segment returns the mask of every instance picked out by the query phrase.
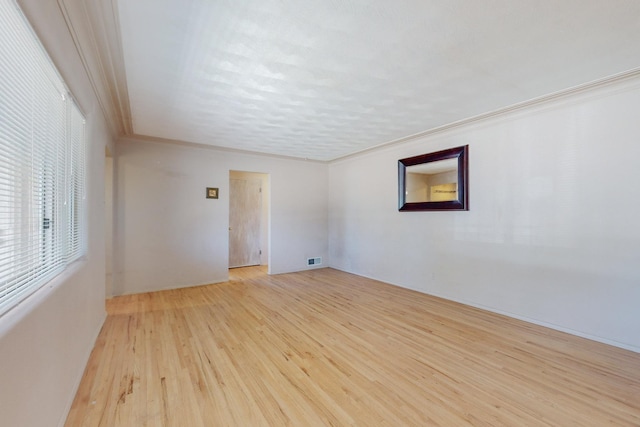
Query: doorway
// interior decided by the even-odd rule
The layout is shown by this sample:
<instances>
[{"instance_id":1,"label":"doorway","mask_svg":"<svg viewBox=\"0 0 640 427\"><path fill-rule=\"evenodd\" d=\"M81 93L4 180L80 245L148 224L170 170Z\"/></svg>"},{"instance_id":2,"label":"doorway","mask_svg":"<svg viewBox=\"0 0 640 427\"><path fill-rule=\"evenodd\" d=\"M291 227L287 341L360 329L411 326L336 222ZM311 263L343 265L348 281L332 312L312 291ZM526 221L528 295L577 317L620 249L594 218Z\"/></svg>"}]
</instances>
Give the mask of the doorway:
<instances>
[{"instance_id":1,"label":"doorway","mask_svg":"<svg viewBox=\"0 0 640 427\"><path fill-rule=\"evenodd\" d=\"M268 248L269 180L268 174L242 171L229 171L229 268L233 268L268 264Z\"/></svg>"}]
</instances>

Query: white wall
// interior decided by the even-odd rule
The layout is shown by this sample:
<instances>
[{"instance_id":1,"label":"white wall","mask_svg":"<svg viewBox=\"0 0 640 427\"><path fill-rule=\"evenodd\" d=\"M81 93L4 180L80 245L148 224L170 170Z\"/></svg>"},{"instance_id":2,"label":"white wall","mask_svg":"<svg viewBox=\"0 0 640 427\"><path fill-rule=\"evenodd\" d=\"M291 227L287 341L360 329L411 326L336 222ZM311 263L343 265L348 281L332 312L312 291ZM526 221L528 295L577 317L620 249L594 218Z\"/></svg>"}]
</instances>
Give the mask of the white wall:
<instances>
[{"instance_id":1,"label":"white wall","mask_svg":"<svg viewBox=\"0 0 640 427\"><path fill-rule=\"evenodd\" d=\"M397 145L338 161L329 164L330 265L336 268L487 309L640 352L640 223L637 219L640 208L640 78L635 78L583 92ZM397 212L397 159L467 144L470 148L470 212Z\"/></svg>"},{"instance_id":2,"label":"white wall","mask_svg":"<svg viewBox=\"0 0 640 427\"><path fill-rule=\"evenodd\" d=\"M114 231L113 222L115 205L114 204L114 193L113 189L114 179L114 164L113 157L107 157L105 160L105 193L104 197L105 225L104 233L105 237L105 295L108 299L113 296L113 239Z\"/></svg>"},{"instance_id":3,"label":"white wall","mask_svg":"<svg viewBox=\"0 0 640 427\"><path fill-rule=\"evenodd\" d=\"M63 424L98 333L105 317L104 299L105 295L105 244L103 227L104 217L104 161L105 145L113 144L101 113L56 1L24 0L19 1L87 117L88 154L87 177L88 181L87 198L89 214L87 256L0 318L0 426L50 427Z\"/></svg>"},{"instance_id":4,"label":"white wall","mask_svg":"<svg viewBox=\"0 0 640 427\"><path fill-rule=\"evenodd\" d=\"M220 282L228 280L228 236L229 208L228 191L230 170L252 171L270 174L270 205L271 245L269 257L269 272L275 274L306 269L306 257L328 255L327 164L210 149L189 145L123 139L117 143L117 235L115 241L115 262L114 291L116 295L142 292ZM205 199L205 187L219 187L220 199Z\"/></svg>"}]
</instances>

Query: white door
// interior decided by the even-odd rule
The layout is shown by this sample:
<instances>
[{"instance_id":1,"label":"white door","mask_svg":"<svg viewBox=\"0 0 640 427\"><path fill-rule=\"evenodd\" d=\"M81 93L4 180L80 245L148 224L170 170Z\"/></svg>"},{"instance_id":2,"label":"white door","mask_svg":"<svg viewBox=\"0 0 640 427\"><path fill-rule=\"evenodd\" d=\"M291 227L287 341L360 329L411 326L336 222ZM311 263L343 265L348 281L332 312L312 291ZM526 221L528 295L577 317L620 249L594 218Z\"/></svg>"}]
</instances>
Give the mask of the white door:
<instances>
[{"instance_id":1,"label":"white door","mask_svg":"<svg viewBox=\"0 0 640 427\"><path fill-rule=\"evenodd\" d=\"M230 185L229 252L229 268L257 265L260 265L260 245L262 202L261 179L242 179L230 178Z\"/></svg>"}]
</instances>

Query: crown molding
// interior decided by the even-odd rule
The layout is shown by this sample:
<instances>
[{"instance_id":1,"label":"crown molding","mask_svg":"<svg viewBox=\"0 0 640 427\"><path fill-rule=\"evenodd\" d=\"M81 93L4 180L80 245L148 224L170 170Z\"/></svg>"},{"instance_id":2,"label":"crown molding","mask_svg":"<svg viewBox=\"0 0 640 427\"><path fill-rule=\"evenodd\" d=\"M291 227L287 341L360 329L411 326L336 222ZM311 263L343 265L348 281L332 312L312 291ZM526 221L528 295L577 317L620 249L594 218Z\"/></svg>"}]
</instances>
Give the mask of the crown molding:
<instances>
[{"instance_id":1,"label":"crown molding","mask_svg":"<svg viewBox=\"0 0 640 427\"><path fill-rule=\"evenodd\" d=\"M298 161L321 164L328 164L330 161L312 159L258 151L246 150L201 143L192 142L181 140L170 139L159 137L136 134L131 134L120 138L117 143L125 144L129 142L146 142L173 145L210 150L221 152L235 153L235 154L255 156L265 157L279 159Z\"/></svg>"},{"instance_id":2,"label":"crown molding","mask_svg":"<svg viewBox=\"0 0 640 427\"><path fill-rule=\"evenodd\" d=\"M129 99L127 87L116 0L97 0L93 1L71 0L57 0L62 13L81 60L103 113L113 133L118 136L127 135L133 133Z\"/></svg>"},{"instance_id":3,"label":"crown molding","mask_svg":"<svg viewBox=\"0 0 640 427\"><path fill-rule=\"evenodd\" d=\"M451 130L474 123L484 121L528 108L531 108L575 95L640 77L640 67L629 70L559 91L538 97L518 103L440 126L408 136L386 142L330 160L329 163L336 163L366 154L390 148L397 145Z\"/></svg>"}]
</instances>

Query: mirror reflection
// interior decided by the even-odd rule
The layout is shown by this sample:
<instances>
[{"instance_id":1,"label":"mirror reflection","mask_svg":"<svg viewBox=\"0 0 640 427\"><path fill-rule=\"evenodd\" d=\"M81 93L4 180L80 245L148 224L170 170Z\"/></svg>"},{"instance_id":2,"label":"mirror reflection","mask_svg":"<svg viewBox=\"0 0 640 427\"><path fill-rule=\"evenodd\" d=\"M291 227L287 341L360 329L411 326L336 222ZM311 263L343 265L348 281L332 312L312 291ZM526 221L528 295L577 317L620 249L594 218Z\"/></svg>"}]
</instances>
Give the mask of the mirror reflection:
<instances>
[{"instance_id":1,"label":"mirror reflection","mask_svg":"<svg viewBox=\"0 0 640 427\"><path fill-rule=\"evenodd\" d=\"M458 188L457 184L458 174L458 163L457 159L448 159L406 167L406 202L412 203L419 202L431 202L450 201L458 199Z\"/></svg>"}]
</instances>

